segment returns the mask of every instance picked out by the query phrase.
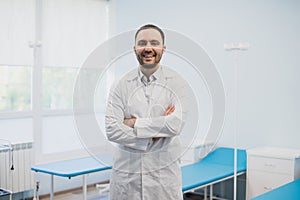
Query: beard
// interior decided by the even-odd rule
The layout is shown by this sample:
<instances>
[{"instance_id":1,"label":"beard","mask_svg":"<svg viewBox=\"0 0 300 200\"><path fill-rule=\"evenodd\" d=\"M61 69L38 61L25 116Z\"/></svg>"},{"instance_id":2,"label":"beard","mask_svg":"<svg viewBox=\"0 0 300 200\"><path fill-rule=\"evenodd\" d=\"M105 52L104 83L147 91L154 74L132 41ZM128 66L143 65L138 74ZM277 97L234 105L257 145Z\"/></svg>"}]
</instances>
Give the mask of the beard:
<instances>
[{"instance_id":1,"label":"beard","mask_svg":"<svg viewBox=\"0 0 300 200\"><path fill-rule=\"evenodd\" d=\"M139 63L142 67L146 69L150 69L155 68L160 61L162 57L162 54L161 54L154 52L145 52L145 51L139 54L136 54L137 59ZM154 58L154 63L145 63L144 61L144 57L148 56L146 55L152 55Z\"/></svg>"},{"instance_id":2,"label":"beard","mask_svg":"<svg viewBox=\"0 0 300 200\"><path fill-rule=\"evenodd\" d=\"M152 69L156 67L158 63L154 63L152 64L141 64L142 67L146 69Z\"/></svg>"}]
</instances>

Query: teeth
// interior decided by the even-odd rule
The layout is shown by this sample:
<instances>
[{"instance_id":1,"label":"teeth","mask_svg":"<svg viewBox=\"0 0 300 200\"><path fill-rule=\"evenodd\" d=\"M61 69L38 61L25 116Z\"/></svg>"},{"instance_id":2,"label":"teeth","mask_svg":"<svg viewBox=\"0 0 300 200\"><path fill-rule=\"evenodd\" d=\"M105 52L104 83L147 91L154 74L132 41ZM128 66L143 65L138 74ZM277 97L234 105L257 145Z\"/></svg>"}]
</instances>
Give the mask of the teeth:
<instances>
[{"instance_id":1,"label":"teeth","mask_svg":"<svg viewBox=\"0 0 300 200\"><path fill-rule=\"evenodd\" d=\"M142 54L145 56L152 56L152 54Z\"/></svg>"}]
</instances>

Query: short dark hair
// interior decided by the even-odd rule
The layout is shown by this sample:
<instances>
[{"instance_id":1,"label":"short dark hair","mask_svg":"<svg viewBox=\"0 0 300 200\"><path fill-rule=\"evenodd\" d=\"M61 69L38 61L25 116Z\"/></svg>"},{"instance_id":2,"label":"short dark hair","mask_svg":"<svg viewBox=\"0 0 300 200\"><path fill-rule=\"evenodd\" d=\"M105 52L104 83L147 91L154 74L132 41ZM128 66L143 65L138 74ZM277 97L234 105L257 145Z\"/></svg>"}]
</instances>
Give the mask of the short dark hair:
<instances>
[{"instance_id":1,"label":"short dark hair","mask_svg":"<svg viewBox=\"0 0 300 200\"><path fill-rule=\"evenodd\" d=\"M144 25L138 29L135 35L135 40L136 40L138 33L143 30L148 29L154 29L158 31L159 31L159 32L161 35L163 43L164 45L165 38L164 31L163 33L162 29L155 25L151 24L148 24Z\"/></svg>"}]
</instances>

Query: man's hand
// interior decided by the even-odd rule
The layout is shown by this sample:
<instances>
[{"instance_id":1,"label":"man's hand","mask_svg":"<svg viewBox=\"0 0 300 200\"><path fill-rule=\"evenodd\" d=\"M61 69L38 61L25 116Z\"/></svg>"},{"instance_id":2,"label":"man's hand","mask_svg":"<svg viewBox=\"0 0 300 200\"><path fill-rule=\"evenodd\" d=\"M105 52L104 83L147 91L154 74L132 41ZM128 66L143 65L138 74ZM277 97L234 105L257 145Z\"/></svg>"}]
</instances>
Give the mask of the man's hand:
<instances>
[{"instance_id":1,"label":"man's hand","mask_svg":"<svg viewBox=\"0 0 300 200\"><path fill-rule=\"evenodd\" d=\"M174 112L175 108L175 106L174 105L170 105L170 107L169 105L164 114L164 116L165 116L169 115Z\"/></svg>"},{"instance_id":2,"label":"man's hand","mask_svg":"<svg viewBox=\"0 0 300 200\"><path fill-rule=\"evenodd\" d=\"M136 121L136 118L134 117L130 118L125 118L123 122L124 124L132 128L133 128Z\"/></svg>"}]
</instances>

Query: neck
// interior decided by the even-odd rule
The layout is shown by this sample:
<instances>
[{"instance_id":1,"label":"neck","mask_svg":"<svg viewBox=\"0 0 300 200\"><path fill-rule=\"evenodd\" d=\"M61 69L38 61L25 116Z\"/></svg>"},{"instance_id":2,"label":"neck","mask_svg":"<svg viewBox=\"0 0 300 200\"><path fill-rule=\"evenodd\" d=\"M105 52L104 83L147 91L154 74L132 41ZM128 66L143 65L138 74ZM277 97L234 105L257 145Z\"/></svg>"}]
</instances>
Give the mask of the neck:
<instances>
[{"instance_id":1,"label":"neck","mask_svg":"<svg viewBox=\"0 0 300 200\"><path fill-rule=\"evenodd\" d=\"M141 71L147 78L149 81L149 78L152 74L156 72L160 65L158 64L154 67L149 69L144 67L141 65L140 64L140 69Z\"/></svg>"}]
</instances>

